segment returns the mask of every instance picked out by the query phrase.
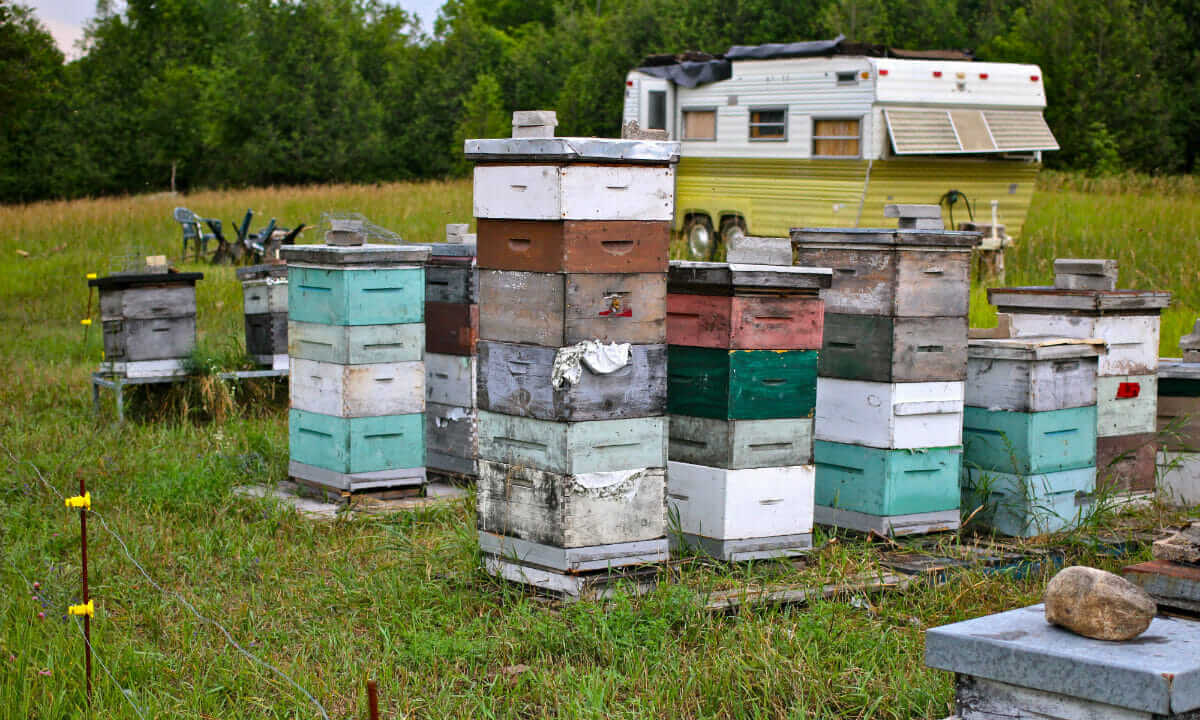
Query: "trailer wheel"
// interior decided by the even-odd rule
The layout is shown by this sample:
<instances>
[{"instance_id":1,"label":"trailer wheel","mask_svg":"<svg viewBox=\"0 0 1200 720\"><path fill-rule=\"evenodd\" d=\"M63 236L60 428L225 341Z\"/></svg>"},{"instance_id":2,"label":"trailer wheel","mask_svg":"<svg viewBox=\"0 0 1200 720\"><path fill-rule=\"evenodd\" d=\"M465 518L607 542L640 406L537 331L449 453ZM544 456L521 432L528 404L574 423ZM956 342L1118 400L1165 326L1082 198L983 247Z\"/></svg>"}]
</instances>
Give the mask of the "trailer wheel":
<instances>
[{"instance_id":1,"label":"trailer wheel","mask_svg":"<svg viewBox=\"0 0 1200 720\"><path fill-rule=\"evenodd\" d=\"M683 233L686 244L686 252L689 260L706 261L712 257L716 244L712 223L706 215L694 215L689 218L684 227Z\"/></svg>"}]
</instances>

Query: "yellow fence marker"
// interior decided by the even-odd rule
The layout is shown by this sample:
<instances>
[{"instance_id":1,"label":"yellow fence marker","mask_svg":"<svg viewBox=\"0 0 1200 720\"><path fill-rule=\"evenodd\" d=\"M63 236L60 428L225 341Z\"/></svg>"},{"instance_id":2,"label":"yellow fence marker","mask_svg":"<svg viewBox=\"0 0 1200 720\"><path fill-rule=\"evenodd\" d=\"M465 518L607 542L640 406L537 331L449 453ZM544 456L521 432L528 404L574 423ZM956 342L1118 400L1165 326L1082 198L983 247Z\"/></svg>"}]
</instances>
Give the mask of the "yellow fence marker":
<instances>
[{"instance_id":1,"label":"yellow fence marker","mask_svg":"<svg viewBox=\"0 0 1200 720\"><path fill-rule=\"evenodd\" d=\"M83 318L85 319L81 319L80 324L85 325L89 325L93 324L91 318Z\"/></svg>"},{"instance_id":2,"label":"yellow fence marker","mask_svg":"<svg viewBox=\"0 0 1200 720\"><path fill-rule=\"evenodd\" d=\"M71 605L67 608L70 615L79 616L94 617L94 601L89 599L86 603L78 605Z\"/></svg>"},{"instance_id":3,"label":"yellow fence marker","mask_svg":"<svg viewBox=\"0 0 1200 720\"><path fill-rule=\"evenodd\" d=\"M97 279L97 273L93 272L89 273L88 272L85 276L86 279Z\"/></svg>"},{"instance_id":4,"label":"yellow fence marker","mask_svg":"<svg viewBox=\"0 0 1200 720\"><path fill-rule=\"evenodd\" d=\"M90 510L91 506L90 491L81 496L73 496L65 499L65 505L69 508L80 508Z\"/></svg>"}]
</instances>

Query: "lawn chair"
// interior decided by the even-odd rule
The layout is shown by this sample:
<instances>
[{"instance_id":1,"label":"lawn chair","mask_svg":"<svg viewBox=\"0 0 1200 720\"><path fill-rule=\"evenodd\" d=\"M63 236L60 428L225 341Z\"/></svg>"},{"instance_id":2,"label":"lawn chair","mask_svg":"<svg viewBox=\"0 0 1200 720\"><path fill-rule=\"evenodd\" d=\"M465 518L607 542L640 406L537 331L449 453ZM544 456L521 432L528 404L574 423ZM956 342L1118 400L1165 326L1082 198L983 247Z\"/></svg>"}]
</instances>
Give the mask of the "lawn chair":
<instances>
[{"instance_id":1,"label":"lawn chair","mask_svg":"<svg viewBox=\"0 0 1200 720\"><path fill-rule=\"evenodd\" d=\"M195 257L198 262L202 254L207 254L207 242L216 237L212 234L203 232L201 223L211 222L207 219L199 217L190 209L183 207L176 207L173 213L173 218L181 224L183 235L183 245L182 258L186 260L188 241L192 239L195 250Z\"/></svg>"}]
</instances>

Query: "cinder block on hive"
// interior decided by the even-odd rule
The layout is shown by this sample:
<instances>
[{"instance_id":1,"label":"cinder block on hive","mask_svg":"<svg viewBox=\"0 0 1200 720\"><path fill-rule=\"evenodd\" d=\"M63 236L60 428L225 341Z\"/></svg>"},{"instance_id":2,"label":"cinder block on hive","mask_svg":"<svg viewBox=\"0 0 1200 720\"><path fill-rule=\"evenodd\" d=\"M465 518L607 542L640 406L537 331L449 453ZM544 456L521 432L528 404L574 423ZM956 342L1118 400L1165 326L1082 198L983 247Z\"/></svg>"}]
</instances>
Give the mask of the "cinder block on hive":
<instances>
[{"instance_id":1,"label":"cinder block on hive","mask_svg":"<svg viewBox=\"0 0 1200 720\"><path fill-rule=\"evenodd\" d=\"M734 237L727 249L727 263L739 263L773 265L785 265L790 266L792 262L792 250L790 238L781 238L745 236L739 234Z\"/></svg>"},{"instance_id":2,"label":"cinder block on hive","mask_svg":"<svg viewBox=\"0 0 1200 720\"><path fill-rule=\"evenodd\" d=\"M1055 287L1060 289L1079 290L1114 290L1117 284L1118 268L1117 261L1105 259L1056 259L1054 263L1055 277Z\"/></svg>"},{"instance_id":3,"label":"cinder block on hive","mask_svg":"<svg viewBox=\"0 0 1200 720\"><path fill-rule=\"evenodd\" d=\"M554 137L557 120L555 111L514 111L512 122L512 138L531 138Z\"/></svg>"}]
</instances>

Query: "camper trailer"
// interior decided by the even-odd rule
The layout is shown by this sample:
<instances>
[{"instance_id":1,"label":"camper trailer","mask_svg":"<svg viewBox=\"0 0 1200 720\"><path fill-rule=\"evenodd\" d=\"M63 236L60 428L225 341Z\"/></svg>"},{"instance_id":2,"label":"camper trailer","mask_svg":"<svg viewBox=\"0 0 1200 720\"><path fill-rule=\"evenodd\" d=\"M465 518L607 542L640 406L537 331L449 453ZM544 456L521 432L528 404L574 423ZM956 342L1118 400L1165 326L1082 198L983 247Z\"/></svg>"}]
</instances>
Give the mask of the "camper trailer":
<instances>
[{"instance_id":1,"label":"camper trailer","mask_svg":"<svg viewBox=\"0 0 1200 720\"><path fill-rule=\"evenodd\" d=\"M911 52L848 43L838 40L731 48L723 57L655 58L627 74L623 123L636 122L642 130L663 130L682 147L677 173L675 230L685 236L688 257L706 260L735 233L783 237L794 227L883 227L896 221L883 219L885 204L942 204L949 228L972 219L985 224L992 223L992 202L1009 238L1018 238L1031 201L1042 152L1059 148L1042 115L1046 104L1041 70L1035 65L976 62L960 51Z\"/></svg>"}]
</instances>

